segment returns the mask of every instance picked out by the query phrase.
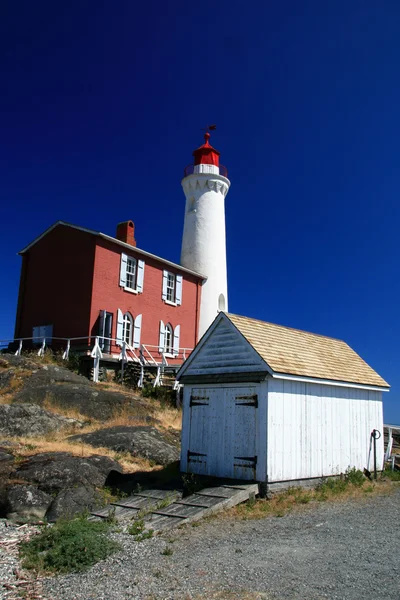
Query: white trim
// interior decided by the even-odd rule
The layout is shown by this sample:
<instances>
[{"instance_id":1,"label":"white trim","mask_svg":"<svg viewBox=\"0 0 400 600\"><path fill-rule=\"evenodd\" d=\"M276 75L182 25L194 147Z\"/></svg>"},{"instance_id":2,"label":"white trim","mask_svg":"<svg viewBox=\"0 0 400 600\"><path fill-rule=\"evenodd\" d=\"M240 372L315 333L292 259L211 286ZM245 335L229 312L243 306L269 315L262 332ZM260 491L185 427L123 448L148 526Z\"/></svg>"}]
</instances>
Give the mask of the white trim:
<instances>
[{"instance_id":1,"label":"white trim","mask_svg":"<svg viewBox=\"0 0 400 600\"><path fill-rule=\"evenodd\" d=\"M303 377L294 375L278 373L273 372L271 375L275 379L291 380L294 381L308 383L313 383L327 385L331 386L348 387L359 389L365 389L373 391L386 391L386 392L390 391L389 388L381 387L365 384L361 384L350 382L346 382L335 380L320 379L309 377Z\"/></svg>"},{"instance_id":2,"label":"white trim","mask_svg":"<svg viewBox=\"0 0 400 600\"><path fill-rule=\"evenodd\" d=\"M60 225L64 226L100 237L108 241L118 244L124 248L143 256L153 259L162 263L162 264L170 266L184 273L187 273L205 281L207 280L207 277L192 270L188 269L170 261L121 241L106 234L71 224L60 220L55 223L47 229L19 252L18 253L20 256L26 252L41 239L56 227Z\"/></svg>"},{"instance_id":3,"label":"white trim","mask_svg":"<svg viewBox=\"0 0 400 600\"><path fill-rule=\"evenodd\" d=\"M172 302L168 300L164 300L164 303L169 305L171 306L175 306L176 308L177 304L176 302Z\"/></svg>"},{"instance_id":4,"label":"white trim","mask_svg":"<svg viewBox=\"0 0 400 600\"><path fill-rule=\"evenodd\" d=\"M121 288L125 291L130 293L137 294L139 293L138 290L126 287Z\"/></svg>"}]
</instances>

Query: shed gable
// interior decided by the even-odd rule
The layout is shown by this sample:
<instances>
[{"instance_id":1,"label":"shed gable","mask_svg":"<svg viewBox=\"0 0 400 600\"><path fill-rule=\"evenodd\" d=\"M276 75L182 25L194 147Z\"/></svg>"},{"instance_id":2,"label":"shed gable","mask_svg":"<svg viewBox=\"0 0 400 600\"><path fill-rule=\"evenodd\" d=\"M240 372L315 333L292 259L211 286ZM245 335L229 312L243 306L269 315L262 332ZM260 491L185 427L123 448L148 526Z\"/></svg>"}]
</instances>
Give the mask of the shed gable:
<instances>
[{"instance_id":1,"label":"shed gable","mask_svg":"<svg viewBox=\"0 0 400 600\"><path fill-rule=\"evenodd\" d=\"M256 373L265 374L270 370L265 362L249 343L231 323L227 318L220 318L213 329L200 344L197 351L194 356L189 358L182 368L182 380L187 380L192 376L204 376L209 375L216 376L224 374L235 374L236 376L241 374ZM221 314L222 317L226 316Z\"/></svg>"}]
</instances>

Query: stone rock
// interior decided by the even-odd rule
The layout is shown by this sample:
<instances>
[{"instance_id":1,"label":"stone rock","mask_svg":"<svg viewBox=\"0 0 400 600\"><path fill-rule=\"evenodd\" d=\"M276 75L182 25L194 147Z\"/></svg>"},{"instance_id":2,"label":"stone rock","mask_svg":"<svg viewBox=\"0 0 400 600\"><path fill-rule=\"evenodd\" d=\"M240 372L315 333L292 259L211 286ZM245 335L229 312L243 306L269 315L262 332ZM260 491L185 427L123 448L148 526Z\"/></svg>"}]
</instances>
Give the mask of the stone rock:
<instances>
[{"instance_id":1,"label":"stone rock","mask_svg":"<svg viewBox=\"0 0 400 600\"><path fill-rule=\"evenodd\" d=\"M16 469L16 476L23 480L37 485L40 489L49 493L59 492L61 489L77 486L83 486L102 487L110 470L122 471L121 466L115 461L107 457L100 457L94 456L85 458L76 456L63 452L53 452L51 453L42 453L31 457Z\"/></svg>"},{"instance_id":2,"label":"stone rock","mask_svg":"<svg viewBox=\"0 0 400 600\"><path fill-rule=\"evenodd\" d=\"M70 436L69 440L81 441L96 447L106 447L111 449L116 452L128 452L134 456L138 456L149 459L157 464L164 466L179 459L180 454L177 446L166 440L165 436L155 428L150 426L115 426L85 434Z\"/></svg>"},{"instance_id":3,"label":"stone rock","mask_svg":"<svg viewBox=\"0 0 400 600\"><path fill-rule=\"evenodd\" d=\"M0 478L4 478L9 476L14 469L14 456L8 452L6 448L0 446Z\"/></svg>"},{"instance_id":4,"label":"stone rock","mask_svg":"<svg viewBox=\"0 0 400 600\"><path fill-rule=\"evenodd\" d=\"M75 515L102 505L104 504L102 495L97 491L91 487L85 486L80 486L78 487L63 489L56 497L51 504L46 514L46 519L50 522L56 521L60 517L71 517Z\"/></svg>"},{"instance_id":5,"label":"stone rock","mask_svg":"<svg viewBox=\"0 0 400 600\"><path fill-rule=\"evenodd\" d=\"M65 428L79 427L83 424L76 420L52 413L34 404L0 404L0 435L13 437L26 436L32 437L42 435Z\"/></svg>"},{"instance_id":6,"label":"stone rock","mask_svg":"<svg viewBox=\"0 0 400 600\"><path fill-rule=\"evenodd\" d=\"M38 364L33 360L24 356L16 356L13 354L2 353L0 357L0 369L18 368L21 369L36 370L39 368Z\"/></svg>"},{"instance_id":7,"label":"stone rock","mask_svg":"<svg viewBox=\"0 0 400 600\"><path fill-rule=\"evenodd\" d=\"M99 420L106 420L125 410L129 409L133 417L144 419L148 414L148 405L138 396L127 395L122 392L111 391L100 387L81 376L61 367L46 365L24 381L24 387L14 395L14 401L20 403L32 403L42 405L46 399L62 409L76 409L85 416Z\"/></svg>"},{"instance_id":8,"label":"stone rock","mask_svg":"<svg viewBox=\"0 0 400 600\"><path fill-rule=\"evenodd\" d=\"M7 518L12 519L33 519L43 519L53 499L52 497L39 489L35 486L31 485L14 485L8 488L7 497Z\"/></svg>"}]
</instances>

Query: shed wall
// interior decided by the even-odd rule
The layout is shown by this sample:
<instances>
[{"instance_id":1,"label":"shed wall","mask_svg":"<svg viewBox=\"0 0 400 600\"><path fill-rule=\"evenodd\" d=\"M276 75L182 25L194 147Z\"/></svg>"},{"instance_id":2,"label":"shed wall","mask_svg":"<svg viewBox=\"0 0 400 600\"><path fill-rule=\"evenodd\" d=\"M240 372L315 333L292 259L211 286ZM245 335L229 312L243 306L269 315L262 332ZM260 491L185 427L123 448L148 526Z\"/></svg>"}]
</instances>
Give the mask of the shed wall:
<instances>
[{"instance_id":1,"label":"shed wall","mask_svg":"<svg viewBox=\"0 0 400 600\"><path fill-rule=\"evenodd\" d=\"M348 467L365 468L373 469L373 453L369 456L371 431L375 428L383 433L382 392L335 386L270 379L268 389L268 434L267 469L269 482L294 480L333 475L345 472ZM382 468L383 458L383 435L377 442L377 460L378 468Z\"/></svg>"}]
</instances>

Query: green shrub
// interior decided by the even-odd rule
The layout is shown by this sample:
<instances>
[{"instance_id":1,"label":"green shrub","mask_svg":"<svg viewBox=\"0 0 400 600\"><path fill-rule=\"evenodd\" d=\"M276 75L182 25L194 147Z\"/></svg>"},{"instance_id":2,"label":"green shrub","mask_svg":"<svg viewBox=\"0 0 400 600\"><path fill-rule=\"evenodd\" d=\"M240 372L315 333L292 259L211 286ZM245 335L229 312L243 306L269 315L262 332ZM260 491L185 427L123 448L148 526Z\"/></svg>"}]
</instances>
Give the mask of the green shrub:
<instances>
[{"instance_id":1,"label":"green shrub","mask_svg":"<svg viewBox=\"0 0 400 600\"><path fill-rule=\"evenodd\" d=\"M346 472L345 475L345 480L353 485L357 487L361 487L364 484L366 480L364 475L362 471L354 467L352 468L349 467Z\"/></svg>"},{"instance_id":2,"label":"green shrub","mask_svg":"<svg viewBox=\"0 0 400 600\"><path fill-rule=\"evenodd\" d=\"M127 532L134 537L135 541L142 541L146 539L150 539L153 535L154 531L150 529L146 531L143 519L138 519L140 520L136 520L128 527Z\"/></svg>"},{"instance_id":3,"label":"green shrub","mask_svg":"<svg viewBox=\"0 0 400 600\"><path fill-rule=\"evenodd\" d=\"M387 478L393 481L400 481L400 471L398 470L385 469L382 474L382 477Z\"/></svg>"},{"instance_id":4,"label":"green shrub","mask_svg":"<svg viewBox=\"0 0 400 600\"><path fill-rule=\"evenodd\" d=\"M52 526L45 526L40 533L29 540L20 544L19 551L25 568L33 569L37 571L59 573L77 572L85 570L97 562L104 559L112 553L120 549L120 545L111 540L105 535L109 529L110 524L104 521L98 522L88 521L85 515L72 520L59 520Z\"/></svg>"}]
</instances>

